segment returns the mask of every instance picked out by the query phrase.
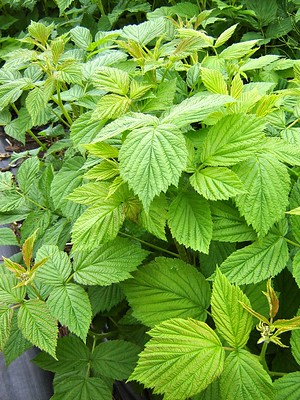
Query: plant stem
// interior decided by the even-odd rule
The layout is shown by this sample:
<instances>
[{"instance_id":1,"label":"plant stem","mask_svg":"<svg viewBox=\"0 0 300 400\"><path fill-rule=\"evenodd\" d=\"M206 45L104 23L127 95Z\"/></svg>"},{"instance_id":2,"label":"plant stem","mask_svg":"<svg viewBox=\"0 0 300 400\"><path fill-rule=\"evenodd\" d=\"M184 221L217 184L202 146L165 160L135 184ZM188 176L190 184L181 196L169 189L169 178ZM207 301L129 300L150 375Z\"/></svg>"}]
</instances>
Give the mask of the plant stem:
<instances>
[{"instance_id":1,"label":"plant stem","mask_svg":"<svg viewBox=\"0 0 300 400\"><path fill-rule=\"evenodd\" d=\"M36 288L33 283L30 285L30 286L36 295L39 300L44 301L42 297L41 298L40 294Z\"/></svg>"},{"instance_id":2,"label":"plant stem","mask_svg":"<svg viewBox=\"0 0 300 400\"><path fill-rule=\"evenodd\" d=\"M285 237L284 239L287 240L285 241L292 245L298 247L300 247L300 244L297 243Z\"/></svg>"},{"instance_id":3,"label":"plant stem","mask_svg":"<svg viewBox=\"0 0 300 400\"><path fill-rule=\"evenodd\" d=\"M60 86L58 83L57 88L57 101L53 96L53 99L55 102L61 109L65 117L70 125L72 125L73 121L68 112L65 108L62 101L60 94Z\"/></svg>"},{"instance_id":4,"label":"plant stem","mask_svg":"<svg viewBox=\"0 0 300 400\"><path fill-rule=\"evenodd\" d=\"M280 377L287 375L287 373L281 372L276 372L270 371L269 374L271 376L275 376L273 377L277 376L281 376Z\"/></svg>"},{"instance_id":5,"label":"plant stem","mask_svg":"<svg viewBox=\"0 0 300 400\"><path fill-rule=\"evenodd\" d=\"M42 150L46 151L47 149L46 145L44 145L32 131L31 129L28 129L26 132L33 138L36 143L40 146Z\"/></svg>"},{"instance_id":6,"label":"plant stem","mask_svg":"<svg viewBox=\"0 0 300 400\"><path fill-rule=\"evenodd\" d=\"M223 346L223 349L226 351L234 351L235 349L236 348Z\"/></svg>"},{"instance_id":7,"label":"plant stem","mask_svg":"<svg viewBox=\"0 0 300 400\"><path fill-rule=\"evenodd\" d=\"M300 121L300 118L297 118L297 119L292 122L292 123L288 125L286 129L289 129L290 128Z\"/></svg>"},{"instance_id":8,"label":"plant stem","mask_svg":"<svg viewBox=\"0 0 300 400\"><path fill-rule=\"evenodd\" d=\"M158 250L166 253L167 254L171 255L175 257L180 258L179 254L172 252L168 250L155 245L145 241L141 239L125 233L123 232L119 232L120 235L127 237L131 239L136 240L143 244L156 250Z\"/></svg>"},{"instance_id":9,"label":"plant stem","mask_svg":"<svg viewBox=\"0 0 300 400\"><path fill-rule=\"evenodd\" d=\"M267 365L265 357L267 348L268 347L268 343L267 342L263 342L262 351L261 349L260 357L260 361L266 371L269 373L269 369Z\"/></svg>"}]
</instances>

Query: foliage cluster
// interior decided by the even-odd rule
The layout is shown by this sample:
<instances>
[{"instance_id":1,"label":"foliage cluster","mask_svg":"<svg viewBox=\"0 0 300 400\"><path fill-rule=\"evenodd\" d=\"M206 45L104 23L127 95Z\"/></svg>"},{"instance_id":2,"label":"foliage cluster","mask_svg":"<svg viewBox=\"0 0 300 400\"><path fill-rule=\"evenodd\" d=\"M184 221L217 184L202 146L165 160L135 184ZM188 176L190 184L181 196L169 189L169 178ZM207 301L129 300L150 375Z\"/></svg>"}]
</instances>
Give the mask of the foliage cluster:
<instances>
[{"instance_id":1,"label":"foliage cluster","mask_svg":"<svg viewBox=\"0 0 300 400\"><path fill-rule=\"evenodd\" d=\"M300 260L300 64L297 46L298 1L272 1L272 6L265 10L262 1L201 1L168 5L142 2L120 2L108 10L108 4L94 1L57 1L61 17L29 23L28 29L11 42L4 38L3 64L0 70L0 123L9 137L24 144L29 136L38 143L38 148L13 155L12 162L20 162L16 177L9 170L0 174L0 223L12 226L0 229L0 245L19 245L22 251L4 262L0 271L0 346L8 365L33 344L43 350L36 360L38 365L55 373L53 400L76 399L111 399L113 380L130 379L152 390L151 397L172 400L195 399L298 399L300 391L300 318L299 314ZM41 13L46 3L34 1L27 5ZM274 21L285 27L280 33ZM16 1L3 2L14 7ZM130 14L130 24L123 22Z\"/></svg>"}]
</instances>

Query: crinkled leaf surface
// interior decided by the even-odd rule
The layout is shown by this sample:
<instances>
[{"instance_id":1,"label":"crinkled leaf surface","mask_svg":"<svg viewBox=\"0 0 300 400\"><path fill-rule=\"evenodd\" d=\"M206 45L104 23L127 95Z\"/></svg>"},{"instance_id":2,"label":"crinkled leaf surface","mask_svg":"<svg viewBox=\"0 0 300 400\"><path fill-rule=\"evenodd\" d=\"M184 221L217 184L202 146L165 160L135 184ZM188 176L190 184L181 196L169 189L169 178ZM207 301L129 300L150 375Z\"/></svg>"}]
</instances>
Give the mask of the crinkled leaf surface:
<instances>
[{"instance_id":1,"label":"crinkled leaf surface","mask_svg":"<svg viewBox=\"0 0 300 400\"><path fill-rule=\"evenodd\" d=\"M226 341L229 345L238 348L243 348L246 344L249 338L250 333L252 329L252 317L243 307L238 301L241 301L251 307L250 302L247 297L243 293L239 287L235 285L231 285L227 278L218 270L214 281L211 302L212 315L218 332Z\"/></svg>"},{"instance_id":2,"label":"crinkled leaf surface","mask_svg":"<svg viewBox=\"0 0 300 400\"><path fill-rule=\"evenodd\" d=\"M223 372L220 379L221 391L223 400L241 399L246 400L255 400L259 399L266 400L270 400L274 399L274 391L271 378L260 363L257 358L247 351L240 349L229 354L226 360Z\"/></svg>"},{"instance_id":3,"label":"crinkled leaf surface","mask_svg":"<svg viewBox=\"0 0 300 400\"><path fill-rule=\"evenodd\" d=\"M7 305L0 305L0 351L3 351L5 345L9 337L11 328L11 324L14 311Z\"/></svg>"},{"instance_id":4,"label":"crinkled leaf surface","mask_svg":"<svg viewBox=\"0 0 300 400\"><path fill-rule=\"evenodd\" d=\"M139 197L146 209L149 209L149 206L154 197L163 191L165 192L171 184L177 186L182 170L185 168L187 160L187 151L184 135L172 124L162 124L155 127L147 127L136 129L129 133L119 153L120 167L120 173L122 177Z\"/></svg>"},{"instance_id":5,"label":"crinkled leaf surface","mask_svg":"<svg viewBox=\"0 0 300 400\"><path fill-rule=\"evenodd\" d=\"M212 329L209 326L202 322L190 319L186 320L178 318L169 320L162 323L153 328L149 333L152 338L146 345L145 350L140 354L138 364L129 380L136 380L142 383L147 387L154 388L154 393L164 394L164 400L183 400L196 394L203 390L214 380L219 376L223 369L225 354L219 339Z\"/></svg>"},{"instance_id":6,"label":"crinkled leaf surface","mask_svg":"<svg viewBox=\"0 0 300 400\"><path fill-rule=\"evenodd\" d=\"M112 391L107 384L100 378L95 377L91 377L85 378L76 374L65 379L62 384L55 386L55 393L50 400L93 400L91 399L112 400Z\"/></svg>"},{"instance_id":7,"label":"crinkled leaf surface","mask_svg":"<svg viewBox=\"0 0 300 400\"><path fill-rule=\"evenodd\" d=\"M204 277L193 267L180 260L162 257L156 259L156 260L133 273L133 279L128 280L122 285L130 305L133 311L133 316L140 320L144 324L151 327L165 320L178 317L185 318L190 317L205 321L206 317L206 310L209 306L210 294L210 288Z\"/></svg>"},{"instance_id":8,"label":"crinkled leaf surface","mask_svg":"<svg viewBox=\"0 0 300 400\"><path fill-rule=\"evenodd\" d=\"M200 251L207 254L209 250L209 246L212 236L212 222L210 209L207 200L192 190L191 192L180 192L172 202L169 207L168 222L172 235L179 243L196 250Z\"/></svg>"},{"instance_id":9,"label":"crinkled leaf surface","mask_svg":"<svg viewBox=\"0 0 300 400\"><path fill-rule=\"evenodd\" d=\"M296 372L288 373L288 374L278 379L274 382L275 396L275 400L298 400L300 397L300 372L298 371Z\"/></svg>"}]
</instances>

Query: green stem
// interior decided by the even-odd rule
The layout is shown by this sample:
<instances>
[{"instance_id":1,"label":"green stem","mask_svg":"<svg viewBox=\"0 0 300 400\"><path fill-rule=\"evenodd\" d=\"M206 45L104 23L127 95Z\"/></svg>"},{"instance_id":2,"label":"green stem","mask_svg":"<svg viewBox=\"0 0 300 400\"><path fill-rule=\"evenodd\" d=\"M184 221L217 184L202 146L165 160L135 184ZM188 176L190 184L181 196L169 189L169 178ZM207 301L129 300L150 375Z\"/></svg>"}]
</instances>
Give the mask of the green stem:
<instances>
[{"instance_id":1,"label":"green stem","mask_svg":"<svg viewBox=\"0 0 300 400\"><path fill-rule=\"evenodd\" d=\"M106 15L102 2L102 0L98 0L98 7L101 13L101 16L105 16Z\"/></svg>"},{"instance_id":2,"label":"green stem","mask_svg":"<svg viewBox=\"0 0 300 400\"><path fill-rule=\"evenodd\" d=\"M297 119L292 122L292 123L288 125L286 129L289 129L290 128L300 121L300 118L297 118Z\"/></svg>"},{"instance_id":3,"label":"green stem","mask_svg":"<svg viewBox=\"0 0 300 400\"><path fill-rule=\"evenodd\" d=\"M36 288L33 283L30 285L30 286L36 295L39 300L44 301L40 294Z\"/></svg>"},{"instance_id":4,"label":"green stem","mask_svg":"<svg viewBox=\"0 0 300 400\"><path fill-rule=\"evenodd\" d=\"M226 351L235 351L235 348L231 347L222 346L224 347L222 348Z\"/></svg>"},{"instance_id":5,"label":"green stem","mask_svg":"<svg viewBox=\"0 0 300 400\"><path fill-rule=\"evenodd\" d=\"M52 111L57 118L65 125L69 128L70 128L70 124L65 121L62 117L53 110Z\"/></svg>"},{"instance_id":6,"label":"green stem","mask_svg":"<svg viewBox=\"0 0 300 400\"><path fill-rule=\"evenodd\" d=\"M269 369L267 365L265 357L267 348L268 347L268 343L267 342L263 342L262 351L261 349L260 357L260 361L266 371L269 372Z\"/></svg>"},{"instance_id":7,"label":"green stem","mask_svg":"<svg viewBox=\"0 0 300 400\"><path fill-rule=\"evenodd\" d=\"M300 244L296 243L297 242L292 241L289 239L287 239L286 237L283 239L287 240L285 241L292 245L300 248Z\"/></svg>"},{"instance_id":8,"label":"green stem","mask_svg":"<svg viewBox=\"0 0 300 400\"><path fill-rule=\"evenodd\" d=\"M73 121L68 112L65 108L62 101L60 93L60 86L58 83L57 88L57 101L53 96L53 99L55 102L61 109L66 119L71 126L73 122Z\"/></svg>"},{"instance_id":9,"label":"green stem","mask_svg":"<svg viewBox=\"0 0 300 400\"><path fill-rule=\"evenodd\" d=\"M26 132L33 138L36 143L40 146L42 150L46 151L47 149L46 145L43 144L32 131L31 129L28 129Z\"/></svg>"},{"instance_id":10,"label":"green stem","mask_svg":"<svg viewBox=\"0 0 300 400\"><path fill-rule=\"evenodd\" d=\"M281 377L287 375L287 373L281 372L276 372L270 371L269 374L270 376L274 376L274 377L278 376Z\"/></svg>"},{"instance_id":11,"label":"green stem","mask_svg":"<svg viewBox=\"0 0 300 400\"><path fill-rule=\"evenodd\" d=\"M97 339L103 339L112 337L117 333L119 332L115 331L111 331L106 333L96 333L92 331L90 331L89 330L88 335Z\"/></svg>"},{"instance_id":12,"label":"green stem","mask_svg":"<svg viewBox=\"0 0 300 400\"><path fill-rule=\"evenodd\" d=\"M31 202L33 204L39 208L43 210L48 210L47 208L36 202L30 198L28 197L23 193L18 190L16 190L17 193L27 201Z\"/></svg>"},{"instance_id":13,"label":"green stem","mask_svg":"<svg viewBox=\"0 0 300 400\"><path fill-rule=\"evenodd\" d=\"M145 245L156 250L158 250L170 255L171 255L177 258L180 258L179 254L177 254L168 250L152 244L141 239L127 234L123 232L119 232L120 235L127 237L131 239L136 240Z\"/></svg>"},{"instance_id":14,"label":"green stem","mask_svg":"<svg viewBox=\"0 0 300 400\"><path fill-rule=\"evenodd\" d=\"M73 279L74 273L72 273L66 281L66 283L68 283Z\"/></svg>"}]
</instances>

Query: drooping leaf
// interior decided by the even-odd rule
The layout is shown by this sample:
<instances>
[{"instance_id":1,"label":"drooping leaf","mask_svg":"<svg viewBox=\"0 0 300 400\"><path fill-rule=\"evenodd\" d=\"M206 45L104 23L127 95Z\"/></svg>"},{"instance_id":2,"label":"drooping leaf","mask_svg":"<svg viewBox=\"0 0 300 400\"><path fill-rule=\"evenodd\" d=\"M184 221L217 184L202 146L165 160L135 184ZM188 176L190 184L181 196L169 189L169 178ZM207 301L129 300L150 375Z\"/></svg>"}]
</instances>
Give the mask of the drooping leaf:
<instances>
[{"instance_id":1,"label":"drooping leaf","mask_svg":"<svg viewBox=\"0 0 300 400\"><path fill-rule=\"evenodd\" d=\"M154 197L163 191L165 192L171 184L177 185L182 171L185 167L187 158L187 151L184 136L174 125L169 124L167 125L160 125L155 128L149 127L133 130L127 137L119 153L120 167L120 173L122 177L139 197L148 211L150 204Z\"/></svg>"},{"instance_id":2,"label":"drooping leaf","mask_svg":"<svg viewBox=\"0 0 300 400\"><path fill-rule=\"evenodd\" d=\"M100 312L110 311L109 310L120 302L125 296L122 289L121 289L120 285L116 284L112 284L108 286L92 286L88 288L88 292L91 305L92 311L93 316Z\"/></svg>"},{"instance_id":3,"label":"drooping leaf","mask_svg":"<svg viewBox=\"0 0 300 400\"><path fill-rule=\"evenodd\" d=\"M211 95L203 96L199 95L195 95L183 101L179 104L172 107L163 114L161 118L161 124L172 124L179 128L186 126L194 122L198 122L204 120L208 115L217 110L221 109L224 105L235 101L232 97L225 95Z\"/></svg>"},{"instance_id":4,"label":"drooping leaf","mask_svg":"<svg viewBox=\"0 0 300 400\"><path fill-rule=\"evenodd\" d=\"M55 353L57 340L57 333L58 333L56 320L51 315L48 308L44 302L38 299L30 300L23 302L18 313L18 325L24 337L31 342L31 343L55 357Z\"/></svg>"},{"instance_id":5,"label":"drooping leaf","mask_svg":"<svg viewBox=\"0 0 300 400\"><path fill-rule=\"evenodd\" d=\"M239 284L243 284L256 283L274 276L278 274L285 267L289 257L289 255L287 243L283 237L270 232L265 238L260 241L255 242L232 253L221 265L221 272L227 276L230 281Z\"/></svg>"},{"instance_id":6,"label":"drooping leaf","mask_svg":"<svg viewBox=\"0 0 300 400\"><path fill-rule=\"evenodd\" d=\"M114 340L102 343L96 346L92 354L91 364L93 369L100 374L106 377L120 380L128 378L136 365L138 358L138 354L141 350L140 347L132 343L121 340Z\"/></svg>"},{"instance_id":7,"label":"drooping leaf","mask_svg":"<svg viewBox=\"0 0 300 400\"><path fill-rule=\"evenodd\" d=\"M131 277L130 272L134 271L146 256L148 253L133 243L126 239L118 238L100 246L92 252L83 251L75 253L74 266L74 279L79 283L83 284L107 286L113 283L122 281Z\"/></svg>"},{"instance_id":8,"label":"drooping leaf","mask_svg":"<svg viewBox=\"0 0 300 400\"><path fill-rule=\"evenodd\" d=\"M167 218L167 206L166 197L162 194L158 197L154 198L151 204L148 212L142 210L139 216L139 222L146 230L154 235L160 239L166 240L165 231L166 222Z\"/></svg>"},{"instance_id":9,"label":"drooping leaf","mask_svg":"<svg viewBox=\"0 0 300 400\"><path fill-rule=\"evenodd\" d=\"M248 224L251 224L260 236L265 236L273 224L283 218L288 202L288 198L290 186L290 181L287 169L283 164L278 161L271 155L262 154L252 158L234 167L234 171L239 177L243 183L246 190L246 193L237 196L235 200L240 212L245 218Z\"/></svg>"},{"instance_id":10,"label":"drooping leaf","mask_svg":"<svg viewBox=\"0 0 300 400\"><path fill-rule=\"evenodd\" d=\"M191 184L198 193L202 195L206 198L210 200L226 200L239 194L243 193L245 191L242 183L238 177L233 171L228 168L224 167L209 167L196 171L190 178Z\"/></svg>"},{"instance_id":11,"label":"drooping leaf","mask_svg":"<svg viewBox=\"0 0 300 400\"><path fill-rule=\"evenodd\" d=\"M242 306L239 302L239 300L251 307L250 302L238 286L231 285L226 277L218 270L214 281L211 301L212 315L218 332L226 341L229 345L238 348L243 348L246 344L249 338L250 333L252 329L252 317Z\"/></svg>"},{"instance_id":12,"label":"drooping leaf","mask_svg":"<svg viewBox=\"0 0 300 400\"><path fill-rule=\"evenodd\" d=\"M162 323L153 328L149 333L152 338L146 345L145 350L140 354L138 364L129 380L136 380L142 383L147 387L154 388L154 393L164 394L164 400L184 400L202 391L214 380L219 376L223 369L225 355L220 340L214 332L209 326L202 322L190 319L186 320L177 318L169 320Z\"/></svg>"},{"instance_id":13,"label":"drooping leaf","mask_svg":"<svg viewBox=\"0 0 300 400\"><path fill-rule=\"evenodd\" d=\"M133 279L128 280L122 285L129 303L133 311L133 315L144 324L151 327L170 318L196 318L205 322L206 316L206 310L209 306L210 292L209 285L203 276L193 267L179 260L169 258L159 257L154 261L133 274Z\"/></svg>"},{"instance_id":14,"label":"drooping leaf","mask_svg":"<svg viewBox=\"0 0 300 400\"><path fill-rule=\"evenodd\" d=\"M275 400L280 400L284 399L293 400L298 400L300 395L300 372L298 371L296 372L291 372L284 376L278 379L274 382L275 396Z\"/></svg>"},{"instance_id":15,"label":"drooping leaf","mask_svg":"<svg viewBox=\"0 0 300 400\"><path fill-rule=\"evenodd\" d=\"M32 347L32 345L29 341L25 339L20 330L17 323L17 315L15 312L12 319L10 335L6 343L3 351L5 359L6 364L7 368L13 361L24 353L28 349Z\"/></svg>"},{"instance_id":16,"label":"drooping leaf","mask_svg":"<svg viewBox=\"0 0 300 400\"><path fill-rule=\"evenodd\" d=\"M77 335L85 342L88 330L90 326L92 314L91 307L88 296L84 289L81 286L71 283L70 283L53 288L47 301L47 305L52 313L59 321L63 325L67 326L69 330Z\"/></svg>"},{"instance_id":17,"label":"drooping leaf","mask_svg":"<svg viewBox=\"0 0 300 400\"><path fill-rule=\"evenodd\" d=\"M208 253L210 243L212 236L212 223L210 209L207 200L202 197L195 192L181 192L172 202L169 208L168 224L171 230L172 236L181 244L204 253Z\"/></svg>"},{"instance_id":18,"label":"drooping leaf","mask_svg":"<svg viewBox=\"0 0 300 400\"><path fill-rule=\"evenodd\" d=\"M257 143L263 136L263 130L265 126L265 122L253 115L233 114L224 117L211 128L203 144L200 154L200 160L203 164L211 166L228 166L236 164L249 158L253 155L253 151L257 150Z\"/></svg>"},{"instance_id":19,"label":"drooping leaf","mask_svg":"<svg viewBox=\"0 0 300 400\"><path fill-rule=\"evenodd\" d=\"M260 363L256 357L247 351L242 349L239 349L229 354L226 360L223 373L222 374L220 380L222 399L226 400L230 400L234 398L240 399L255 400L257 399L268 400L274 399L274 391L271 378Z\"/></svg>"},{"instance_id":20,"label":"drooping leaf","mask_svg":"<svg viewBox=\"0 0 300 400\"><path fill-rule=\"evenodd\" d=\"M68 278L72 271L72 268L70 260L66 252L59 250L58 246L50 245L44 245L37 251L36 258L36 263L44 259L48 259L47 260L44 265L39 268L36 272L36 278L47 285L55 287L57 286L60 287Z\"/></svg>"}]
</instances>

